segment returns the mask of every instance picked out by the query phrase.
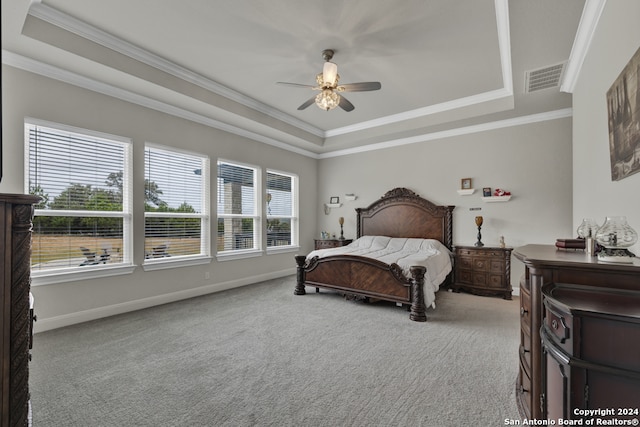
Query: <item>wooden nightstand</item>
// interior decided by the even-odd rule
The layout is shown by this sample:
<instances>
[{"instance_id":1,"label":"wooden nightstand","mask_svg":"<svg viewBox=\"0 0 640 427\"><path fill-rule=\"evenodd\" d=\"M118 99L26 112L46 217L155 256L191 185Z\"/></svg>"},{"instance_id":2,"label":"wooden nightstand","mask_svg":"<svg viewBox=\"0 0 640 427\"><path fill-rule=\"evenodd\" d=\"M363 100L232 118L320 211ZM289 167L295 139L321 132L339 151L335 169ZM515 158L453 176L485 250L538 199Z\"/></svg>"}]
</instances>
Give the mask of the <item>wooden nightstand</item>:
<instances>
[{"instance_id":1,"label":"wooden nightstand","mask_svg":"<svg viewBox=\"0 0 640 427\"><path fill-rule=\"evenodd\" d=\"M510 260L512 248L461 246L455 246L455 274L452 289L457 292L462 289L474 294L486 296L502 295L504 299L510 300L512 296L512 287L510 281Z\"/></svg>"},{"instance_id":2,"label":"wooden nightstand","mask_svg":"<svg viewBox=\"0 0 640 427\"><path fill-rule=\"evenodd\" d=\"M314 246L315 250L321 249L325 249L338 247L345 246L353 242L353 239L346 239L342 240L336 239L314 239L315 244Z\"/></svg>"}]
</instances>

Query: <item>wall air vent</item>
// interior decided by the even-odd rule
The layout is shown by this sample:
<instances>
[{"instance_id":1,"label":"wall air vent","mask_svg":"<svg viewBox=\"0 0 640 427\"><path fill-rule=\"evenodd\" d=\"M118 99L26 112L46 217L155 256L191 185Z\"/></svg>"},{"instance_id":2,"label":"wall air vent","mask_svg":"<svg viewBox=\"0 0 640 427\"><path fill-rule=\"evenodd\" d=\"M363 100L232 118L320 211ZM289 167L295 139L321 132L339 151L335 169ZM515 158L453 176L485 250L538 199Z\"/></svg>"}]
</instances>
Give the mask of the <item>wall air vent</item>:
<instances>
[{"instance_id":1,"label":"wall air vent","mask_svg":"<svg viewBox=\"0 0 640 427\"><path fill-rule=\"evenodd\" d=\"M566 62L534 70L528 71L525 74L525 93L529 93L550 88L559 87L560 85Z\"/></svg>"}]
</instances>

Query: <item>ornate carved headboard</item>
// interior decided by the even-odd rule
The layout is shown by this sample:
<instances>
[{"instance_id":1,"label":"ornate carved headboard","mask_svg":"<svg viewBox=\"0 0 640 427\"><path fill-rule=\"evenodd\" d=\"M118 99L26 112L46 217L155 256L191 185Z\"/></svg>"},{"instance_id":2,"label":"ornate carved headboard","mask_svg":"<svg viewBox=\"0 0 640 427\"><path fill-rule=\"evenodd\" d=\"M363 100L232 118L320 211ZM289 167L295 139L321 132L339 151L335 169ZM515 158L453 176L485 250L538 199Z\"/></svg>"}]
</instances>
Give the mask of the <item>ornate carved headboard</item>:
<instances>
[{"instance_id":1,"label":"ornate carved headboard","mask_svg":"<svg viewBox=\"0 0 640 427\"><path fill-rule=\"evenodd\" d=\"M357 208L357 237L368 235L379 235L392 237L415 238L427 238L439 240L451 250L453 245L452 238L452 212L455 206L439 206L421 197L412 191L405 188L396 188L389 191L379 199L366 208Z\"/></svg>"}]
</instances>

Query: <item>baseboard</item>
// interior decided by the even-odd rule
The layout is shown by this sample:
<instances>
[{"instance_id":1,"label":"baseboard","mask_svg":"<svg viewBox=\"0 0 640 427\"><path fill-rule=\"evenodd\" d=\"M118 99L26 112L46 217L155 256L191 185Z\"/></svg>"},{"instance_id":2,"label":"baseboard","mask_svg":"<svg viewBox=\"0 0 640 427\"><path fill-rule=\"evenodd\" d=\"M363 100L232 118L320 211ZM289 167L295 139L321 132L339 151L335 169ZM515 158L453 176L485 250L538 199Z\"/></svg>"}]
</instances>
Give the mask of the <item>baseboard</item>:
<instances>
[{"instance_id":1,"label":"baseboard","mask_svg":"<svg viewBox=\"0 0 640 427\"><path fill-rule=\"evenodd\" d=\"M34 325L34 334L89 321L169 303L231 289L292 275L296 274L296 268L282 270L220 283L211 284L196 288L188 289L127 302L93 309L76 312L44 319L40 318Z\"/></svg>"}]
</instances>

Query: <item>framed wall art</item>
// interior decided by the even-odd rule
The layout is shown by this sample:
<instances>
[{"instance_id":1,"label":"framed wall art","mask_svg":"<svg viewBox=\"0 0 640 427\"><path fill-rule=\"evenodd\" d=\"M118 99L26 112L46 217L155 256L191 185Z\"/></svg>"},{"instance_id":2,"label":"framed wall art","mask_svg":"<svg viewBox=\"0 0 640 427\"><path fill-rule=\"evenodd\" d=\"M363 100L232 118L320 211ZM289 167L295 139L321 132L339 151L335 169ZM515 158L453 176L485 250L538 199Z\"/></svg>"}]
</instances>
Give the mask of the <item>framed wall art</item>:
<instances>
[{"instance_id":1,"label":"framed wall art","mask_svg":"<svg viewBox=\"0 0 640 427\"><path fill-rule=\"evenodd\" d=\"M613 83L606 95L608 116L610 160L611 166L611 177L614 182L625 178L640 171L640 47Z\"/></svg>"}]
</instances>

